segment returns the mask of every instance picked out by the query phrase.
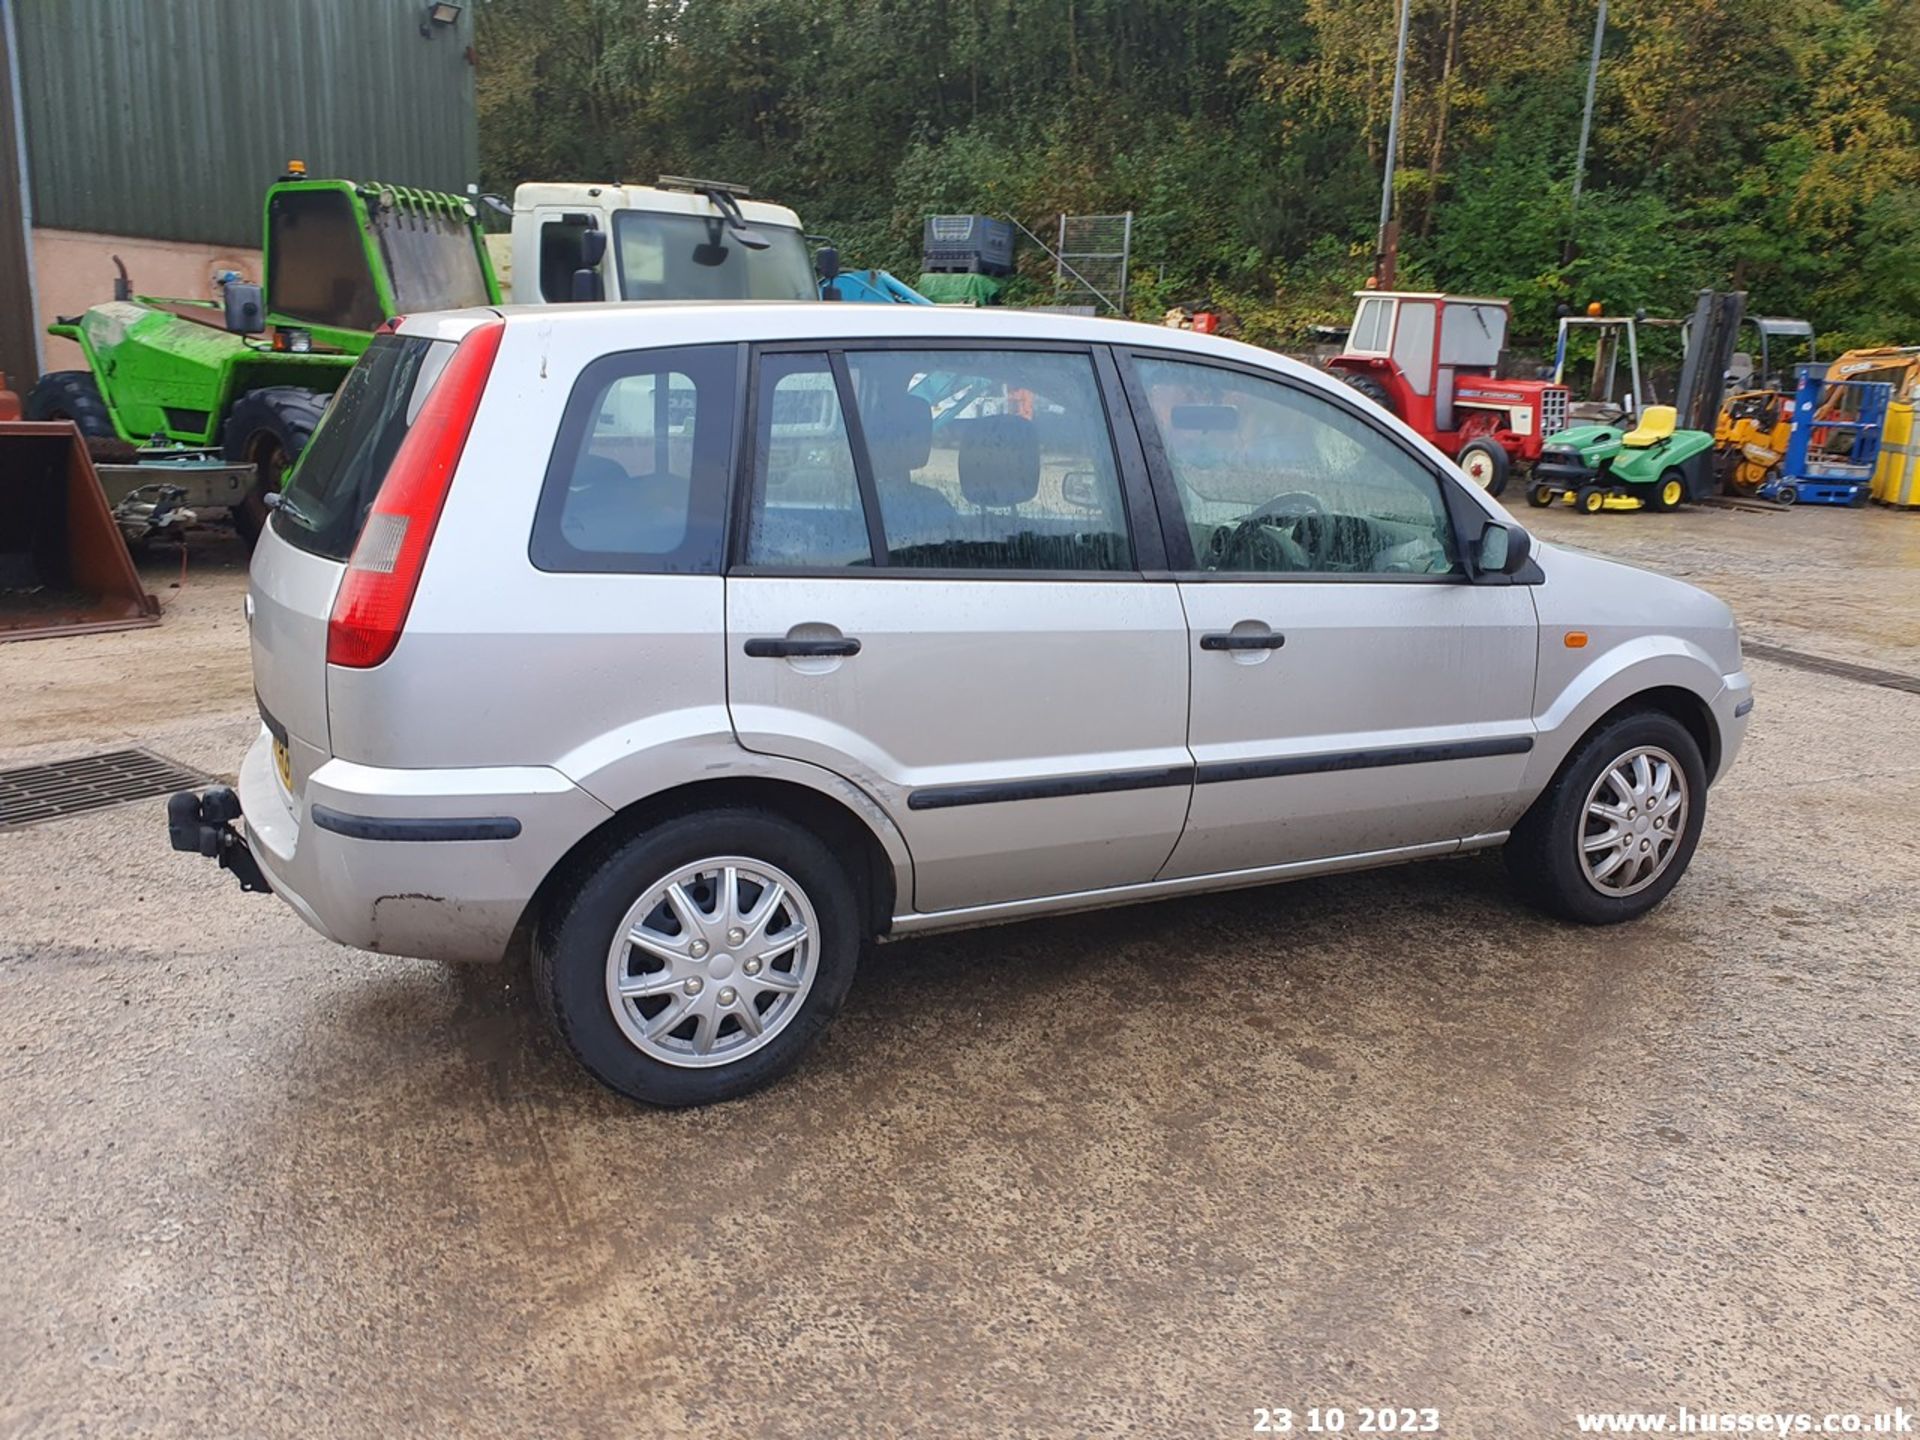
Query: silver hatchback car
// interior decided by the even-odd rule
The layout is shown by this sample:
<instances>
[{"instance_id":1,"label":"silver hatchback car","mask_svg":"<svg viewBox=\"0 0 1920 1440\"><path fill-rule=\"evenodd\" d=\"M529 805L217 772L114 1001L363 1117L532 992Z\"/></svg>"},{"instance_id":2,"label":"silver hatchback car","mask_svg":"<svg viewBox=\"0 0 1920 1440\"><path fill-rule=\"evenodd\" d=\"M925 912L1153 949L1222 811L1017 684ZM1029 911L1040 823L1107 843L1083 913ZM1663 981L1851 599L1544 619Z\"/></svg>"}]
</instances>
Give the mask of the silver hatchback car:
<instances>
[{"instance_id":1,"label":"silver hatchback car","mask_svg":"<svg viewBox=\"0 0 1920 1440\"><path fill-rule=\"evenodd\" d=\"M539 999L586 1068L626 1096L670 1106L741 1095L789 1069L839 1008L868 940L1503 847L1522 890L1557 916L1600 924L1643 915L1680 880L1701 834L1708 787L1734 759L1752 702L1733 617L1722 602L1680 582L1538 543L1408 428L1320 373L1267 352L1187 332L1045 315L873 305L586 306L413 316L375 341L332 403L255 552L248 616L262 728L231 789L173 798L172 843L214 857L347 946L452 960L499 960L529 938Z\"/></svg>"}]
</instances>

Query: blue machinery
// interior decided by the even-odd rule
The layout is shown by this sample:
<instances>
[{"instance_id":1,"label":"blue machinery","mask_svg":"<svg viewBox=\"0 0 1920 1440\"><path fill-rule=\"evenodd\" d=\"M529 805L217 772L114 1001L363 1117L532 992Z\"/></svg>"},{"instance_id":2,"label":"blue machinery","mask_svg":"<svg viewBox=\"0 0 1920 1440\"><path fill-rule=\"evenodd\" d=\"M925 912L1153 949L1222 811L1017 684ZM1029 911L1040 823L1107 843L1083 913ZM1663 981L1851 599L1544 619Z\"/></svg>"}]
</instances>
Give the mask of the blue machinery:
<instances>
[{"instance_id":1,"label":"blue machinery","mask_svg":"<svg viewBox=\"0 0 1920 1440\"><path fill-rule=\"evenodd\" d=\"M1864 505L1868 499L1893 387L1885 382L1827 381L1812 373L1802 373L1793 401L1793 415L1787 452L1778 472L1755 492L1757 497L1787 504Z\"/></svg>"},{"instance_id":2,"label":"blue machinery","mask_svg":"<svg viewBox=\"0 0 1920 1440\"><path fill-rule=\"evenodd\" d=\"M884 270L869 269L858 271L841 271L832 281L820 281L822 299L827 298L828 288L838 291L837 299L845 302L898 303L929 305L931 301Z\"/></svg>"}]
</instances>

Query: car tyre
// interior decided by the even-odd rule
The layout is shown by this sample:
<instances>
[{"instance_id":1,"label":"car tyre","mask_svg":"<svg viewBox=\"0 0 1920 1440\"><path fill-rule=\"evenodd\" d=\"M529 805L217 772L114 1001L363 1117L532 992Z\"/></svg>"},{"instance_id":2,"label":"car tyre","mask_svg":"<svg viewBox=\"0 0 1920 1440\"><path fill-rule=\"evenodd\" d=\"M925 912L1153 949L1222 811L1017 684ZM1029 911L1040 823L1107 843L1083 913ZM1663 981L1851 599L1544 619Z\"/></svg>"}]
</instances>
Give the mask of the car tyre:
<instances>
[{"instance_id":1,"label":"car tyre","mask_svg":"<svg viewBox=\"0 0 1920 1440\"><path fill-rule=\"evenodd\" d=\"M532 945L533 989L558 1034L584 1067L605 1085L631 1099L661 1107L697 1106L733 1098L767 1085L790 1071L837 1014L852 981L863 939L858 897L845 869L822 840L784 817L758 809L732 808L679 817L604 847L573 867L544 908ZM681 926L688 952L668 961L639 946L615 948L615 936L655 924L633 916L670 878L704 866L710 858L735 862L739 874L767 877L791 892L782 926L803 910L812 920L805 989L797 995L774 996L766 1008L768 1038L748 1034L738 1007L768 997L765 990L748 999L750 961L727 955L725 915L719 893L688 884L682 891L700 911L697 926ZM698 1054L699 1029L677 1026L652 1038L644 1034L675 1005L715 1015L717 997L737 996L717 1022L716 1056ZM645 983L656 974L674 985L653 1017L641 1013L655 998L615 999L615 983ZM749 882L737 892L742 903L766 899L772 886L753 894ZM721 1046L744 1047L739 1059L725 1060ZM711 935L711 947L696 957L701 935ZM771 980L776 959L756 973ZM656 973L637 970L648 963L662 966ZM672 906L652 913L670 917Z\"/></svg>"},{"instance_id":2,"label":"car tyre","mask_svg":"<svg viewBox=\"0 0 1920 1440\"><path fill-rule=\"evenodd\" d=\"M1707 777L1699 746L1683 723L1661 710L1631 710L1604 721L1577 744L1552 781L1513 830L1503 852L1510 874L1528 901L1555 916L1582 924L1613 924L1637 918L1657 906L1677 884L1691 861L1706 815ZM1655 827L1659 806L1622 805L1613 772L1638 780L1636 757L1649 757L1647 795L1680 795L1678 839L1669 839L1673 831ZM1608 811L1630 808L1634 817L1623 824L1593 810L1595 804ZM1626 852L1619 867L1597 879L1589 872L1602 870L1619 849ZM1665 791L1658 790L1660 756L1674 769ZM1635 885L1623 865L1636 865L1651 872ZM1600 844L1617 832L1622 840Z\"/></svg>"}]
</instances>

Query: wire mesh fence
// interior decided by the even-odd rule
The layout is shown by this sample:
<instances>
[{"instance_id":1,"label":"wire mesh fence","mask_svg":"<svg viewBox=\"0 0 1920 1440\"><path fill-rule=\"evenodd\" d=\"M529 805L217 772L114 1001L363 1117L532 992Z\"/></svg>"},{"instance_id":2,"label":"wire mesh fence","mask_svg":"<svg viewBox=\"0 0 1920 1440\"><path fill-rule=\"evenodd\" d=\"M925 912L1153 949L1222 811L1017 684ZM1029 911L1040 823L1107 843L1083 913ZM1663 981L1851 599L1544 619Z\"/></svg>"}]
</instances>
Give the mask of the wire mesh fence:
<instances>
[{"instance_id":1,"label":"wire mesh fence","mask_svg":"<svg viewBox=\"0 0 1920 1440\"><path fill-rule=\"evenodd\" d=\"M1060 215L1056 253L1056 287L1064 304L1084 303L1119 314L1125 314L1134 216L1132 211L1117 215Z\"/></svg>"}]
</instances>

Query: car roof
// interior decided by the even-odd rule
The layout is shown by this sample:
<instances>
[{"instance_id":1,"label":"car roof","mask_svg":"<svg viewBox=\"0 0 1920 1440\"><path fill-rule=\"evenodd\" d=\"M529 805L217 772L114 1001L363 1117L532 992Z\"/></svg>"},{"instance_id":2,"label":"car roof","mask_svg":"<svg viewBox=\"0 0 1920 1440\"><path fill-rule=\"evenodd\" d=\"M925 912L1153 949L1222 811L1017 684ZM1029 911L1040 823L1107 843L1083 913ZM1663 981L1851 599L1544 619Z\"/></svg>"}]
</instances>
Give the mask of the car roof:
<instances>
[{"instance_id":1,"label":"car roof","mask_svg":"<svg viewBox=\"0 0 1920 1440\"><path fill-rule=\"evenodd\" d=\"M1191 351L1327 380L1320 372L1278 353L1205 333L1126 321L1019 308L783 301L611 301L555 305L508 305L482 310L411 316L398 328L406 332L457 336L483 315L498 314L513 328L539 325L615 350L698 343L887 340L999 340L1132 346Z\"/></svg>"},{"instance_id":2,"label":"car roof","mask_svg":"<svg viewBox=\"0 0 1920 1440\"><path fill-rule=\"evenodd\" d=\"M608 354L672 346L724 343L826 344L861 341L948 341L1095 344L1179 352L1258 367L1354 402L1353 391L1329 373L1279 353L1200 332L1126 321L1019 308L790 301L782 302L620 301L490 307L406 317L399 330L455 340L485 318L504 316L509 330L566 340L571 350ZM1450 465L1448 458L1397 417L1383 413L1377 419L1438 466ZM1469 488L1474 500L1496 518L1506 515L1495 501Z\"/></svg>"}]
</instances>

